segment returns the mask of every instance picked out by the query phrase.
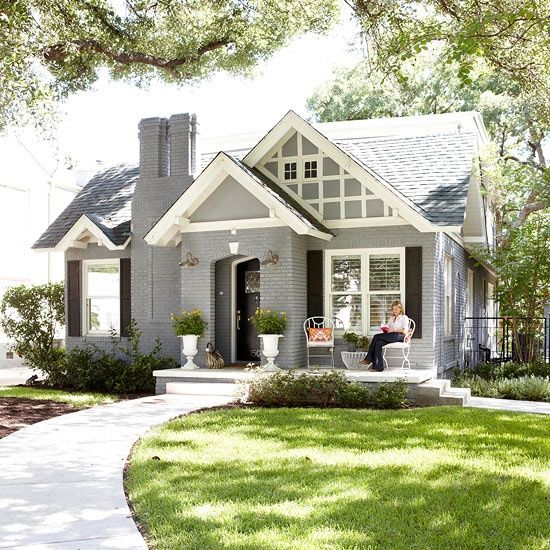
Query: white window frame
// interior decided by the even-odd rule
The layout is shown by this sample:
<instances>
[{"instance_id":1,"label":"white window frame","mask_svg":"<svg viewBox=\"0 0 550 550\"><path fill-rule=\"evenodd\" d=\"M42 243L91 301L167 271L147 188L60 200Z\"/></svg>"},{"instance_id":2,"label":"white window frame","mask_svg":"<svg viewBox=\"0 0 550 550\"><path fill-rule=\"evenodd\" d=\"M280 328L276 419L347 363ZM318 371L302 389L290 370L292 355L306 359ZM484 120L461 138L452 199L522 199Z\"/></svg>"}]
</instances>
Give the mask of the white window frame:
<instances>
[{"instance_id":1,"label":"white window frame","mask_svg":"<svg viewBox=\"0 0 550 550\"><path fill-rule=\"evenodd\" d=\"M405 295L405 247L395 247L393 248L344 249L333 249L324 251L324 313L326 317L333 319L332 306L332 282L331 278L332 266L332 258L340 256L360 256L361 260L361 291L357 292L345 293L360 295L362 299L361 306L362 315L361 318L361 331L363 335L373 335L377 331L369 331L370 319L370 298L371 294L377 295L382 294L395 294L397 291L369 291L370 256L384 254L398 254L400 257L400 298L406 310ZM336 326L335 330L338 335L344 332L344 330Z\"/></svg>"},{"instance_id":2,"label":"white window frame","mask_svg":"<svg viewBox=\"0 0 550 550\"><path fill-rule=\"evenodd\" d=\"M82 324L83 330L82 332L84 336L99 337L109 336L112 334L108 331L101 331L88 329L89 308L88 281L88 266L93 265L102 265L109 264L116 265L118 268L120 278L120 259L95 259L93 260L83 260L82 265L83 269L82 278ZM101 296L101 298L116 298L119 302L119 308L120 306L120 288L117 296ZM118 336L120 333L120 326L114 327Z\"/></svg>"},{"instance_id":3,"label":"white window frame","mask_svg":"<svg viewBox=\"0 0 550 550\"><path fill-rule=\"evenodd\" d=\"M474 313L474 271L468 267L467 274L467 292L466 313L466 317L473 317Z\"/></svg>"},{"instance_id":4,"label":"white window frame","mask_svg":"<svg viewBox=\"0 0 550 550\"><path fill-rule=\"evenodd\" d=\"M454 260L451 255L445 254L444 258L443 275L443 290L444 294L443 299L444 303L443 314L444 332L445 336L452 336L454 328L453 317L454 306L453 293L453 274Z\"/></svg>"}]
</instances>

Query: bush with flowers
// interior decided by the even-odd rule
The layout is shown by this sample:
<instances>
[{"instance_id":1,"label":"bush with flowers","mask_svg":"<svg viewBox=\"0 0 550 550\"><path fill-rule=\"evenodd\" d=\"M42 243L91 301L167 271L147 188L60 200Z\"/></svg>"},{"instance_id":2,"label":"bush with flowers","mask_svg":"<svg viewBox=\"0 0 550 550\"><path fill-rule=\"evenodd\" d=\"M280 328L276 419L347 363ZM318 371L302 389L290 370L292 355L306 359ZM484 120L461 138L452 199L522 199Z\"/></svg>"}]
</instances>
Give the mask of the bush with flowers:
<instances>
[{"instance_id":1,"label":"bush with flowers","mask_svg":"<svg viewBox=\"0 0 550 550\"><path fill-rule=\"evenodd\" d=\"M287 317L286 312L282 311L278 312L270 309L258 309L253 316L249 319L260 335L273 334L283 334L287 327Z\"/></svg>"},{"instance_id":2,"label":"bush with flowers","mask_svg":"<svg viewBox=\"0 0 550 550\"><path fill-rule=\"evenodd\" d=\"M173 322L173 327L174 331L177 336L194 335L201 337L208 324L202 317L202 312L198 309L188 311L183 311L179 314L172 314L171 318Z\"/></svg>"}]
</instances>

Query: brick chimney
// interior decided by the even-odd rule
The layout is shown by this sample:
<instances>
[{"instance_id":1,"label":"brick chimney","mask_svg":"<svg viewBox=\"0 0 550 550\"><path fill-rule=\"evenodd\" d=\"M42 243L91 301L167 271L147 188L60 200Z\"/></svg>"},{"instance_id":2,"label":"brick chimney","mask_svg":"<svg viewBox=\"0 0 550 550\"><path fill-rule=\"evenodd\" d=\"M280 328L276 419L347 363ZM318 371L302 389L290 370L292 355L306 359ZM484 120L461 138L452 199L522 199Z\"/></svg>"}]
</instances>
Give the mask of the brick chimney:
<instances>
[{"instance_id":1,"label":"brick chimney","mask_svg":"<svg viewBox=\"0 0 550 550\"><path fill-rule=\"evenodd\" d=\"M183 113L172 115L169 119L161 118L151 118L143 119L139 125L140 151L140 177L175 177L196 176L200 165L198 154L198 124L196 114Z\"/></svg>"},{"instance_id":2,"label":"brick chimney","mask_svg":"<svg viewBox=\"0 0 550 550\"><path fill-rule=\"evenodd\" d=\"M181 296L180 285L180 247L152 247L145 242L144 236L192 182L200 169L197 144L198 124L196 114L175 114L169 118L144 118L139 124L140 156L139 176L132 201L132 230L131 253L132 287L132 314L143 333L143 349L152 349L157 335L163 343L163 352L179 359L180 345L172 330L170 314L180 311Z\"/></svg>"}]
</instances>

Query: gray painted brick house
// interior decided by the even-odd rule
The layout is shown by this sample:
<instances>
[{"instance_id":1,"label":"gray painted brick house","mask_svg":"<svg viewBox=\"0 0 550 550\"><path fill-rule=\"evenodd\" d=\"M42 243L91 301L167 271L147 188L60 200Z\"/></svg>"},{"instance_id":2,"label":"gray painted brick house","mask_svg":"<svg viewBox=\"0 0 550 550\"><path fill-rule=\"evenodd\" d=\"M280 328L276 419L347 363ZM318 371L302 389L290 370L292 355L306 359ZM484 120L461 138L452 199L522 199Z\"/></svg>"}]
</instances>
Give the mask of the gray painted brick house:
<instances>
[{"instance_id":1,"label":"gray painted brick house","mask_svg":"<svg viewBox=\"0 0 550 550\"><path fill-rule=\"evenodd\" d=\"M264 136L232 136L199 157L197 118L188 114L140 121L140 167L118 166L97 174L34 245L36 249L63 250L66 258L67 347L81 344L84 338L108 345L110 327L124 339L129 321L134 318L143 332L143 346L151 347L157 337L162 340L164 352L180 359L180 342L173 334L170 315L184 309L200 308L209 324L199 348L211 340L229 363L258 359L259 341L247 318L259 306L288 312L289 326L280 345L279 365L286 367L305 365L304 319L313 314L339 318L342 329L370 335L377 331L394 299L402 299L408 315L418 323L410 354L413 367L435 367L440 374L460 361L464 337L464 317L490 313L494 275L488 267L475 264L468 251L473 245L493 246L494 238L493 214L478 174L477 152L488 140L478 113L462 113L311 125L290 111ZM191 257L199 261L194 267L184 268ZM205 355L196 356L200 365Z\"/></svg>"}]
</instances>

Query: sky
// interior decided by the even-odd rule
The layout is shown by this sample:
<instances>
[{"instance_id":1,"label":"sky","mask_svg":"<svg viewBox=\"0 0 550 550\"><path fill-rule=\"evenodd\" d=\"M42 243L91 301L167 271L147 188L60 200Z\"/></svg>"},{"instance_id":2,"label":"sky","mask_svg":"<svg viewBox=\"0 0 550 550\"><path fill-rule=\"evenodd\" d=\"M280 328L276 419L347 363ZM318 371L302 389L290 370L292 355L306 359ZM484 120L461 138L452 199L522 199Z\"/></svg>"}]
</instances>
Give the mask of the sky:
<instances>
[{"instance_id":1,"label":"sky","mask_svg":"<svg viewBox=\"0 0 550 550\"><path fill-rule=\"evenodd\" d=\"M64 106L59 135L61 149L67 152L76 166L88 169L100 160L105 166L123 162L136 163L138 151L137 126L142 118L158 116L164 117L183 112L197 112L201 134L205 136L221 136L256 131L268 131L290 108L307 117L306 101L316 88L329 78L334 68L356 62L360 59L361 51L356 47L356 30L348 14L344 13L341 21L327 36L307 35L292 42L257 69L255 77L250 79L219 74L199 85L178 87L157 82L150 85L148 89L140 89L128 84L110 81L105 75L98 81L93 90L72 96Z\"/></svg>"}]
</instances>

